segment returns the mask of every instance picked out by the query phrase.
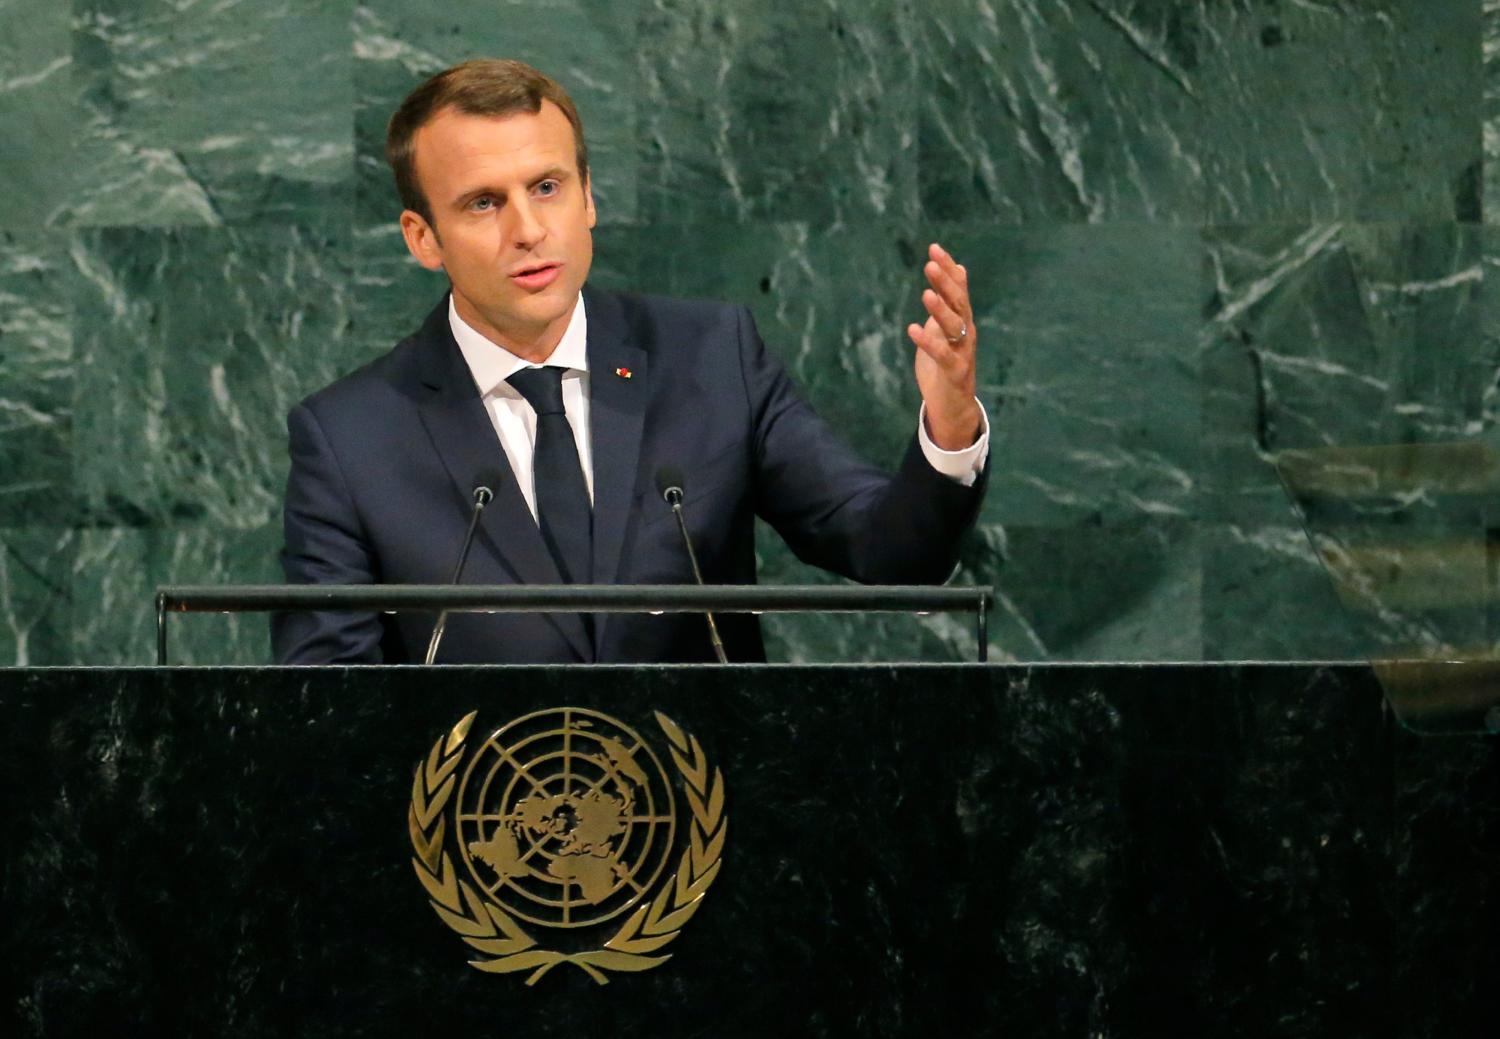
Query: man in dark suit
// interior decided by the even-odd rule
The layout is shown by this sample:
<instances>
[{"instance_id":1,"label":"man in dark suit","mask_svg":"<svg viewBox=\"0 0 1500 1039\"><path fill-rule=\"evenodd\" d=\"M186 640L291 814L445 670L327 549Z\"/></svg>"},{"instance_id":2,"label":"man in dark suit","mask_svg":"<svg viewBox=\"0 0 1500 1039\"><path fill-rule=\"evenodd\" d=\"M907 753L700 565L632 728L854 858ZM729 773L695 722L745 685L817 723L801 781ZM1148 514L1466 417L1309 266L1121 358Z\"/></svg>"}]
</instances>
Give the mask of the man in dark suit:
<instances>
[{"instance_id":1,"label":"man in dark suit","mask_svg":"<svg viewBox=\"0 0 1500 1039\"><path fill-rule=\"evenodd\" d=\"M478 483L494 487L463 578L472 583L682 583L693 579L679 533L656 485L663 469L682 474L689 524L707 583L754 581L753 517L765 517L804 560L867 583L941 582L955 564L957 539L977 515L984 483L988 425L974 394L976 338L965 270L935 244L925 267L927 323L909 326L924 405L910 448L895 475L865 464L817 418L761 342L747 310L723 304L615 294L585 288L595 219L583 134L573 103L556 83L520 62L468 62L431 78L408 97L391 121L387 151L405 207L400 223L410 252L423 266L447 273L452 291L416 332L385 356L305 400L288 417L292 463L286 496L283 565L289 583L442 583L450 574ZM445 662L673 661L713 659L701 616L459 614L451 616L439 659ZM276 656L282 663L420 662L434 620L425 615L287 613L272 618ZM720 623L730 660L761 660L765 656L754 618L725 615Z\"/></svg>"}]
</instances>

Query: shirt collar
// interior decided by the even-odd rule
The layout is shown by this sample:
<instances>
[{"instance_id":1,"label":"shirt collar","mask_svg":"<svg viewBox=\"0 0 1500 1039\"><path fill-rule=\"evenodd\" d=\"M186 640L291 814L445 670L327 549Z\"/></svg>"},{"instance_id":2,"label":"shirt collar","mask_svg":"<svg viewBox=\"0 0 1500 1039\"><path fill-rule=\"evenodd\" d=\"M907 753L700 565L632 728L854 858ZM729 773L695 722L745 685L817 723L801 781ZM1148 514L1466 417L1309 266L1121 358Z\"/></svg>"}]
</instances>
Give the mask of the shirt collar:
<instances>
[{"instance_id":1,"label":"shirt collar","mask_svg":"<svg viewBox=\"0 0 1500 1039\"><path fill-rule=\"evenodd\" d=\"M513 394L517 392L505 381L515 372L534 365L488 339L460 317L450 293L448 313L450 328L482 397L497 391ZM587 320L583 299L580 293L562 338L543 364L587 373Z\"/></svg>"}]
</instances>

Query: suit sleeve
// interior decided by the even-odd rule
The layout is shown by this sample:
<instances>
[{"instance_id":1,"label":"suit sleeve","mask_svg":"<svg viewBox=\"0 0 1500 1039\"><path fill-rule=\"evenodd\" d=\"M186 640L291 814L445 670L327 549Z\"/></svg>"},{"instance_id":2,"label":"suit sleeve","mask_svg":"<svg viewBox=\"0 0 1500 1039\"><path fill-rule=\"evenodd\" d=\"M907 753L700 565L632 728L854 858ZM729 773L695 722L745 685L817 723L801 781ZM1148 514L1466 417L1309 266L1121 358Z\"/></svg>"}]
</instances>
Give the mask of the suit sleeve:
<instances>
[{"instance_id":1,"label":"suit sleeve","mask_svg":"<svg viewBox=\"0 0 1500 1039\"><path fill-rule=\"evenodd\" d=\"M368 584L377 580L376 568L354 504L333 449L312 410L300 403L287 416L291 465L284 505L284 546L280 559L288 584ZM382 627L375 613L282 612L271 615L273 649L278 664L380 663Z\"/></svg>"},{"instance_id":2,"label":"suit sleeve","mask_svg":"<svg viewBox=\"0 0 1500 1039\"><path fill-rule=\"evenodd\" d=\"M779 362L766 349L747 310L740 310L738 331L740 351L753 426L756 470L755 507L803 561L865 583L943 583L956 565L959 539L976 520L987 480L988 466L969 488L936 471L925 459L915 432L894 475L865 462L813 412Z\"/></svg>"}]
</instances>

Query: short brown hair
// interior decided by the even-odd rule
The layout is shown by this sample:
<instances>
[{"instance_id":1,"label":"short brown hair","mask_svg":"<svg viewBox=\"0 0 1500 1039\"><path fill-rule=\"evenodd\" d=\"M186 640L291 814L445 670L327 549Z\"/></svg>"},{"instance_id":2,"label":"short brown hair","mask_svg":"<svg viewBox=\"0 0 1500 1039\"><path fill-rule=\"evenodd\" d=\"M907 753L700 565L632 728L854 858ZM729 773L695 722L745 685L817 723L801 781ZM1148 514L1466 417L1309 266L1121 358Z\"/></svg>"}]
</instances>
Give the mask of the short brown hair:
<instances>
[{"instance_id":1,"label":"short brown hair","mask_svg":"<svg viewBox=\"0 0 1500 1039\"><path fill-rule=\"evenodd\" d=\"M414 139L418 130L448 106L466 115L503 116L522 112L539 113L543 101L550 101L562 111L573 128L579 178L588 180L587 150L580 119L571 97L556 81L526 63L505 59L480 59L457 64L427 79L406 97L388 122L386 152L403 206L420 214L429 224L434 223L430 206L416 175Z\"/></svg>"}]
</instances>

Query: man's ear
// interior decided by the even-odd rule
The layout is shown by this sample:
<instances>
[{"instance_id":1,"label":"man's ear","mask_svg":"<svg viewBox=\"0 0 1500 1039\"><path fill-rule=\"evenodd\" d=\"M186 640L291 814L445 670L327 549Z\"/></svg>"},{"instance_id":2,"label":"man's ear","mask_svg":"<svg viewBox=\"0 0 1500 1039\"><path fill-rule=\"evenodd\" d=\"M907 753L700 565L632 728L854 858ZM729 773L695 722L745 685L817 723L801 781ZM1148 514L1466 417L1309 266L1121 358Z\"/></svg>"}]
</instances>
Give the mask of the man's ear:
<instances>
[{"instance_id":1,"label":"man's ear","mask_svg":"<svg viewBox=\"0 0 1500 1039\"><path fill-rule=\"evenodd\" d=\"M424 268L435 271L442 268L442 250L435 229L424 217L412 210L404 210L400 217L400 225L404 240L410 253Z\"/></svg>"},{"instance_id":2,"label":"man's ear","mask_svg":"<svg viewBox=\"0 0 1500 1039\"><path fill-rule=\"evenodd\" d=\"M596 226L597 215L591 189L591 181L588 177L584 177L583 188L585 195L585 202L587 221L587 226L591 229Z\"/></svg>"}]
</instances>

